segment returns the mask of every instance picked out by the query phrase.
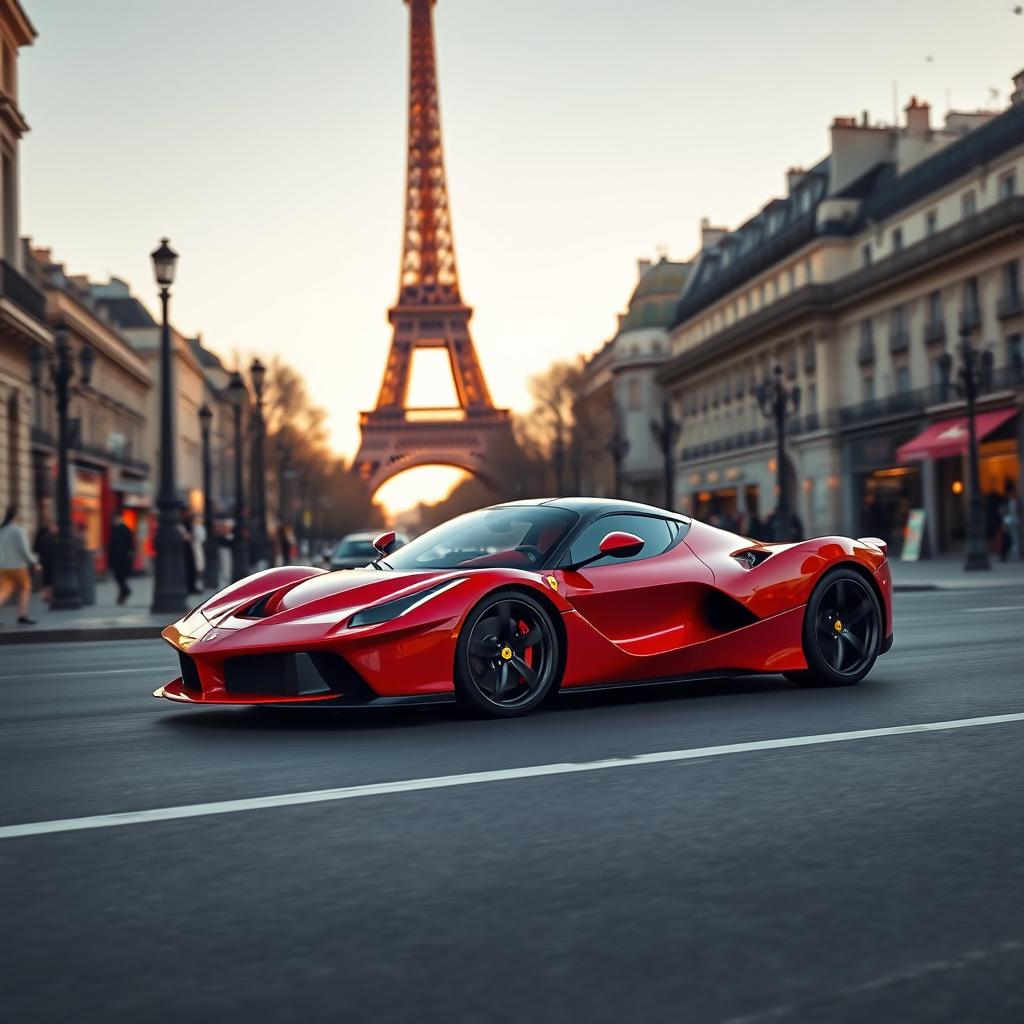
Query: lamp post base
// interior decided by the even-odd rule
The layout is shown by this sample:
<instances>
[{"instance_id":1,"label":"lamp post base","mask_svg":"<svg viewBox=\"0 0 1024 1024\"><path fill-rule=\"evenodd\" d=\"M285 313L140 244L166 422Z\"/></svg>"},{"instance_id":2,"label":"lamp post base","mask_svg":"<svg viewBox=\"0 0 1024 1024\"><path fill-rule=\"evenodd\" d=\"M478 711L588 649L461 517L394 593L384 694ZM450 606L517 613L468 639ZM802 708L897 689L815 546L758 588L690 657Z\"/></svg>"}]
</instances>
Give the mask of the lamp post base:
<instances>
[{"instance_id":1,"label":"lamp post base","mask_svg":"<svg viewBox=\"0 0 1024 1024\"><path fill-rule=\"evenodd\" d=\"M81 608L83 604L78 575L78 564L79 550L75 539L63 540L58 537L54 547L54 586L50 606L51 610L75 610Z\"/></svg>"},{"instance_id":2,"label":"lamp post base","mask_svg":"<svg viewBox=\"0 0 1024 1024\"><path fill-rule=\"evenodd\" d=\"M186 591L183 539L178 527L178 506L176 502L169 511L161 508L160 519L155 539L156 553L154 563L154 587L151 611L155 613L181 614L185 611Z\"/></svg>"}]
</instances>

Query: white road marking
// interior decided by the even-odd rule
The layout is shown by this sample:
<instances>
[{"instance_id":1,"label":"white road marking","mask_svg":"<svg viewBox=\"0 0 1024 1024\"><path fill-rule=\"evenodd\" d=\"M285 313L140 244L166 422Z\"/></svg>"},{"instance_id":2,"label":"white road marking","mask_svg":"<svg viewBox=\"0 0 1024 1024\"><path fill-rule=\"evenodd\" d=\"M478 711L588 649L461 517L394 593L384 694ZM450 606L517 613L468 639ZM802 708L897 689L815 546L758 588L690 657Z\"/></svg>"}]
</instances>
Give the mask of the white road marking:
<instances>
[{"instance_id":1,"label":"white road marking","mask_svg":"<svg viewBox=\"0 0 1024 1024\"><path fill-rule=\"evenodd\" d=\"M1024 605L1011 605L1007 606L996 606L974 607L963 609L968 613L985 613L1004 612L1019 611L1024 610Z\"/></svg>"},{"instance_id":2,"label":"white road marking","mask_svg":"<svg viewBox=\"0 0 1024 1024\"><path fill-rule=\"evenodd\" d=\"M448 788L489 783L685 761L752 752L836 743L925 732L937 732L1001 724L1024 722L1024 712L976 718L754 741L689 749L657 752L578 763L558 763L427 778L412 779L328 789L64 819L0 826L1 839L147 823L237 812Z\"/></svg>"}]
</instances>

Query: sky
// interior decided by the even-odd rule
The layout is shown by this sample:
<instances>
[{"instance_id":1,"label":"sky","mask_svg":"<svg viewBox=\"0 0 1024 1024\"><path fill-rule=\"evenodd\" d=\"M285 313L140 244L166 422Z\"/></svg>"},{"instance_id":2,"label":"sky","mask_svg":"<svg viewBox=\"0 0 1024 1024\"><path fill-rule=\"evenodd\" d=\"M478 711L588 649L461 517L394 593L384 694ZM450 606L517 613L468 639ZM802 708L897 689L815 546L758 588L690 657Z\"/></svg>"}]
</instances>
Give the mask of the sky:
<instances>
[{"instance_id":1,"label":"sky","mask_svg":"<svg viewBox=\"0 0 1024 1024\"><path fill-rule=\"evenodd\" d=\"M444 140L462 295L474 309L474 339L496 404L522 410L530 407L527 379L554 360L592 351L610 337L636 281L636 260L663 251L682 260L696 253L701 217L734 227L783 190L786 167L813 164L826 153L832 117L869 111L874 120L892 121L895 96L901 108L912 94L932 102L933 122L949 108L1005 107L1012 75L1024 64L1024 21L1009 0L863 0L854 6L834 0L516 0L439 0L435 13ZM357 412L374 404L391 335L385 312L397 294L405 168L408 12L401 0L90 0L21 0L40 37L20 55L20 104L32 128L22 147L22 230L75 273L122 277L155 309L149 253L164 234L181 255L172 318L227 359L279 352L305 374L314 400L328 410L333 445L350 456L358 444ZM443 494L454 476L427 468L402 475L379 494L393 510ZM451 393L433 367L412 384L417 398Z\"/></svg>"}]
</instances>

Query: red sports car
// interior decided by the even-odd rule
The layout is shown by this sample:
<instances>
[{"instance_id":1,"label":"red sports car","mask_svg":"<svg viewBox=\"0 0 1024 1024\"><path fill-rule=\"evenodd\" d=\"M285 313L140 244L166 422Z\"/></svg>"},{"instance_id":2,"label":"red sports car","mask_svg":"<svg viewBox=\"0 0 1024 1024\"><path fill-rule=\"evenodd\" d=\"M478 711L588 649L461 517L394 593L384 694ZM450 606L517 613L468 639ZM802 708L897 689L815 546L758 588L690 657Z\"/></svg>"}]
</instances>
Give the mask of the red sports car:
<instances>
[{"instance_id":1,"label":"red sports car","mask_svg":"<svg viewBox=\"0 0 1024 1024\"><path fill-rule=\"evenodd\" d=\"M384 534L374 543L382 556L366 568L333 571L297 565L268 569L227 587L162 632L179 653L181 674L154 695L193 705L307 704L327 707L454 699L474 710L501 717L527 713L556 691L743 673L781 673L799 685L847 685L860 681L893 642L891 576L883 541L825 536L793 544L763 544L655 507L615 500L571 498L506 503L467 513L392 551L394 534Z\"/></svg>"}]
</instances>

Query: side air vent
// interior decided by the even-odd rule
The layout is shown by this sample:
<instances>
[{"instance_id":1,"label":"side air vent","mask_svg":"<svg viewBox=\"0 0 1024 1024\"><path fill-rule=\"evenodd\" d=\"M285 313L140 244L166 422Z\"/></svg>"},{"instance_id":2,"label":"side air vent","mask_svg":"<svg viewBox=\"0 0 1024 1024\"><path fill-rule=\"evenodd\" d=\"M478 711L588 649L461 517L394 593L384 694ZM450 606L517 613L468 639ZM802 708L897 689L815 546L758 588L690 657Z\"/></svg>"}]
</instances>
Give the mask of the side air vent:
<instances>
[{"instance_id":1,"label":"side air vent","mask_svg":"<svg viewBox=\"0 0 1024 1024\"><path fill-rule=\"evenodd\" d=\"M770 557L772 552L761 548L750 548L735 553L731 556L738 561L745 569L754 569Z\"/></svg>"},{"instance_id":2,"label":"side air vent","mask_svg":"<svg viewBox=\"0 0 1024 1024\"><path fill-rule=\"evenodd\" d=\"M752 624L758 621L757 617L743 605L722 591L712 588L708 592L705 608L705 615L708 623L717 633L726 633Z\"/></svg>"}]
</instances>

